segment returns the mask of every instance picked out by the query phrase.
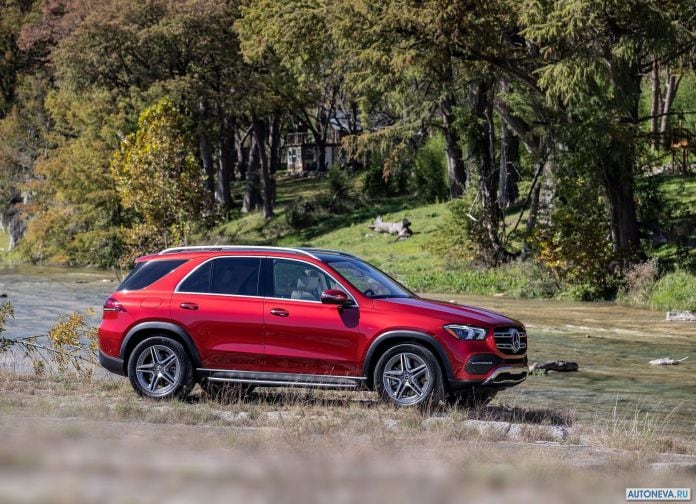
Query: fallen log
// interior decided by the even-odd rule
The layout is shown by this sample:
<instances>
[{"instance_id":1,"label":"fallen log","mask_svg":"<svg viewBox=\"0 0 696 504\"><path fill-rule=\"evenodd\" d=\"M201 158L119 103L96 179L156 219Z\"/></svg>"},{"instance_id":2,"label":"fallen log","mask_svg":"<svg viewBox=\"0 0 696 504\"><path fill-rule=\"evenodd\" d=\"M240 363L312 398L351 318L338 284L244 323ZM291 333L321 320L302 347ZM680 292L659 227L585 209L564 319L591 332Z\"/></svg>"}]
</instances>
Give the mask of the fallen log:
<instances>
[{"instance_id":1,"label":"fallen log","mask_svg":"<svg viewBox=\"0 0 696 504\"><path fill-rule=\"evenodd\" d=\"M376 232L394 235L397 235L397 240L408 238L413 235L413 231L410 229L411 223L406 217L400 221L394 222L387 222L383 221L381 216L378 216L373 222L373 224L368 226L368 227Z\"/></svg>"}]
</instances>

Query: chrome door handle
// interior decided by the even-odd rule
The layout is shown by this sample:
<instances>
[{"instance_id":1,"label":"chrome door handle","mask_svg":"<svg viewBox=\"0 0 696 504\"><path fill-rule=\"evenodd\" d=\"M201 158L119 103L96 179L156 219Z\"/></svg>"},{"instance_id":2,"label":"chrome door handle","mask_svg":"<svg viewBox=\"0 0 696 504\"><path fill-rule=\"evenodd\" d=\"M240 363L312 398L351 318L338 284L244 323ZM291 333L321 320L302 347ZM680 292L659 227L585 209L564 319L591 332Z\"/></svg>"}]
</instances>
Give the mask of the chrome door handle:
<instances>
[{"instance_id":1,"label":"chrome door handle","mask_svg":"<svg viewBox=\"0 0 696 504\"><path fill-rule=\"evenodd\" d=\"M191 310L198 310L199 307L198 304L194 303L186 302L184 302L179 305L182 309Z\"/></svg>"},{"instance_id":2,"label":"chrome door handle","mask_svg":"<svg viewBox=\"0 0 696 504\"><path fill-rule=\"evenodd\" d=\"M287 310L279 308L274 308L270 310L271 314L276 316L283 317L287 317L289 316L289 312Z\"/></svg>"}]
</instances>

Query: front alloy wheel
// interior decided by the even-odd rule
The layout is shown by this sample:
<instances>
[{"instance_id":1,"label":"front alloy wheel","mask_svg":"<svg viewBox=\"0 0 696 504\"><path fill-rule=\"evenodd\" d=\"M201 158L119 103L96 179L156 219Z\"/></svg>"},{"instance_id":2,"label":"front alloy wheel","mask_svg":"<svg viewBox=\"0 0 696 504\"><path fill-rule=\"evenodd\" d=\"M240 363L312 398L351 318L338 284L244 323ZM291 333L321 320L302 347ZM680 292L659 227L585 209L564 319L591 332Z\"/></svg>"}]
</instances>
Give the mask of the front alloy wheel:
<instances>
[{"instance_id":1,"label":"front alloy wheel","mask_svg":"<svg viewBox=\"0 0 696 504\"><path fill-rule=\"evenodd\" d=\"M142 342L134 349L129 360L129 378L134 388L139 394L156 399L165 399L175 397L186 397L192 388L192 366L189 358L180 343L169 338L163 337L152 337Z\"/></svg>"},{"instance_id":2,"label":"front alloy wheel","mask_svg":"<svg viewBox=\"0 0 696 504\"><path fill-rule=\"evenodd\" d=\"M430 405L439 401L443 396L442 375L438 362L429 350L419 345L411 344L404 344L389 349L380 359L376 367L375 380L376 388L383 398L398 406Z\"/></svg>"}]
</instances>

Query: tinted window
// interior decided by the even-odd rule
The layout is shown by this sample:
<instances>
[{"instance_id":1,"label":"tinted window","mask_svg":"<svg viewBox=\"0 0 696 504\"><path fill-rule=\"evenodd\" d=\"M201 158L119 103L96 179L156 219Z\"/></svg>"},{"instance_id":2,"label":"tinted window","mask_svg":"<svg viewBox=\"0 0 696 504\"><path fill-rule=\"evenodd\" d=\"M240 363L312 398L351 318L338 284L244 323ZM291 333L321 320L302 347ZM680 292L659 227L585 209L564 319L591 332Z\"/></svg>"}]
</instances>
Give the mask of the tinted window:
<instances>
[{"instance_id":1,"label":"tinted window","mask_svg":"<svg viewBox=\"0 0 696 504\"><path fill-rule=\"evenodd\" d=\"M256 258L220 258L212 261L213 267L210 292L214 293L239 295L258 296L258 290L260 266L260 259Z\"/></svg>"},{"instance_id":2,"label":"tinted window","mask_svg":"<svg viewBox=\"0 0 696 504\"><path fill-rule=\"evenodd\" d=\"M308 264L295 261L277 260L273 260L273 292L272 297L290 299L320 301L320 297L322 292L327 289L340 288L330 277L320 270Z\"/></svg>"},{"instance_id":3,"label":"tinted window","mask_svg":"<svg viewBox=\"0 0 696 504\"><path fill-rule=\"evenodd\" d=\"M156 260L152 261L138 263L132 272L126 278L119 287L118 290L129 290L129 291L142 289L150 285L163 277L185 262L185 260Z\"/></svg>"},{"instance_id":4,"label":"tinted window","mask_svg":"<svg viewBox=\"0 0 696 504\"><path fill-rule=\"evenodd\" d=\"M210 286L211 274L213 263L211 261L206 262L195 270L181 283L177 289L180 292L195 292L206 293L210 291Z\"/></svg>"}]
</instances>

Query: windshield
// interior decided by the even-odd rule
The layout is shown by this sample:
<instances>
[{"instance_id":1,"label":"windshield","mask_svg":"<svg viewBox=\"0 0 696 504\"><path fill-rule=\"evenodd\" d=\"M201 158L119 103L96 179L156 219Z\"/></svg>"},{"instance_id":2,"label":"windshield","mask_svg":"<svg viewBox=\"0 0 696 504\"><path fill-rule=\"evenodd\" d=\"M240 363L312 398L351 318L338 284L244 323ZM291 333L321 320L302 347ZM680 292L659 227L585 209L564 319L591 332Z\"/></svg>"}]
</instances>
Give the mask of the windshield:
<instances>
[{"instance_id":1,"label":"windshield","mask_svg":"<svg viewBox=\"0 0 696 504\"><path fill-rule=\"evenodd\" d=\"M357 259L342 257L330 258L326 257L324 261L341 274L354 287L362 292L366 296L374 299L381 298L397 298L416 297L413 293L390 277L373 266Z\"/></svg>"}]
</instances>

